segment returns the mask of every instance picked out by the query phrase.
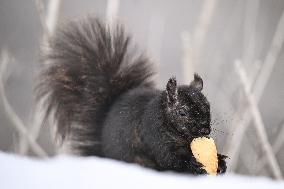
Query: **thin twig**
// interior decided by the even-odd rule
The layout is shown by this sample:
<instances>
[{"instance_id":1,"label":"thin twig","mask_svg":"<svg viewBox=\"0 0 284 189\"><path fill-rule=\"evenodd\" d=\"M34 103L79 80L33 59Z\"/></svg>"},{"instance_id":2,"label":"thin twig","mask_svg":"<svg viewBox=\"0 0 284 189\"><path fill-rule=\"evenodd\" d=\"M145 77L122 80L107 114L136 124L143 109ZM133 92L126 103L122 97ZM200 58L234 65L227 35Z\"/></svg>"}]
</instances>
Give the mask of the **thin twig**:
<instances>
[{"instance_id":1,"label":"thin twig","mask_svg":"<svg viewBox=\"0 0 284 189\"><path fill-rule=\"evenodd\" d=\"M55 31L58 18L58 14L60 9L61 1L62 0L50 0L48 4L48 8L46 13L44 5L45 4L41 1L43 0L35 0L35 3L40 20L41 25L43 30L42 39L42 44L43 44L41 48L46 47L48 46L47 42L54 32Z\"/></svg>"},{"instance_id":2,"label":"thin twig","mask_svg":"<svg viewBox=\"0 0 284 189\"><path fill-rule=\"evenodd\" d=\"M181 34L182 47L183 55L182 63L183 69L183 75L184 83L188 83L192 80L193 80L194 69L193 60L193 51L192 40L192 36L189 32L185 31Z\"/></svg>"},{"instance_id":3,"label":"thin twig","mask_svg":"<svg viewBox=\"0 0 284 189\"><path fill-rule=\"evenodd\" d=\"M259 0L253 0L249 1L246 1L247 5L246 8L244 21L244 25L243 30L244 28L243 51L243 57L242 61L244 66L248 66L248 64L254 61L255 49L255 37L256 39L255 33L257 20L259 5Z\"/></svg>"},{"instance_id":4,"label":"thin twig","mask_svg":"<svg viewBox=\"0 0 284 189\"><path fill-rule=\"evenodd\" d=\"M284 123L282 123L280 127L281 127L281 129L273 145L272 146L274 154L277 154L280 150L284 143ZM258 161L258 165L255 172L259 172L268 162L267 162L265 157L263 157Z\"/></svg>"},{"instance_id":5,"label":"thin twig","mask_svg":"<svg viewBox=\"0 0 284 189\"><path fill-rule=\"evenodd\" d=\"M246 98L248 102L248 107L253 118L255 128L256 128L257 133L260 140L261 146L263 149L268 159L268 163L269 163L272 169L273 174L276 179L282 179L282 175L281 170L274 154L271 146L268 139L267 134L266 136L265 126L263 122L262 118L257 106L256 100L252 94L251 94L249 86L247 85L248 81L245 71L242 67L239 61L238 63L238 60L235 64L237 72L239 75L245 94Z\"/></svg>"},{"instance_id":6,"label":"thin twig","mask_svg":"<svg viewBox=\"0 0 284 189\"><path fill-rule=\"evenodd\" d=\"M56 28L61 2L61 0L50 0L47 7L48 7L47 12L45 12L45 8L43 3L42 0L37 0L35 1L42 28L43 28L42 41L42 46L41 44L42 51L44 51L46 46L47 48L48 46L47 42L49 37L51 37L54 33ZM42 103L38 102L34 108L33 107L31 122L31 128L28 128L31 136L36 140L39 136L41 128L41 121L43 118L43 113L44 109L42 107ZM28 144L26 139L22 137L21 139L20 137L20 144L19 151L21 154L25 154L28 150Z\"/></svg>"},{"instance_id":7,"label":"thin twig","mask_svg":"<svg viewBox=\"0 0 284 189\"><path fill-rule=\"evenodd\" d=\"M46 22L46 14L44 6L44 2L43 4L42 0L35 0L35 4L37 9L40 20L41 25L43 30L43 38L44 40L42 41L46 41L48 39L49 35L49 29Z\"/></svg>"},{"instance_id":8,"label":"thin twig","mask_svg":"<svg viewBox=\"0 0 284 189\"><path fill-rule=\"evenodd\" d=\"M112 26L114 21L116 20L118 13L119 8L120 0L109 0L107 1L106 16L107 20L110 26L111 28Z\"/></svg>"},{"instance_id":9,"label":"thin twig","mask_svg":"<svg viewBox=\"0 0 284 189\"><path fill-rule=\"evenodd\" d=\"M251 89L251 86L256 78L256 77L259 72L259 68L258 64L254 63L255 62L255 57L256 33L256 25L258 16L259 4L259 0L252 0L250 1L246 1L247 6L246 7L245 15L244 20L244 25L243 30L244 28L243 47L243 57L242 59L243 65L246 69L247 68L249 74L248 75L250 83L249 84Z\"/></svg>"},{"instance_id":10,"label":"thin twig","mask_svg":"<svg viewBox=\"0 0 284 189\"><path fill-rule=\"evenodd\" d=\"M43 0L35 0L35 4L38 14L40 21L41 26L43 30L42 35L42 46L46 46L47 40L50 34L46 21L45 17L46 13L44 5L45 4L41 1ZM28 142L25 137L19 136L20 137L19 140L18 149L19 147L19 154L26 154L28 150L29 146L28 147ZM32 130L36 130L33 128L28 128L27 127L29 134L34 133L33 135L36 140L37 138L37 133L33 132L30 131ZM32 126L34 126L33 122L31 125ZM33 114L33 117L37 115ZM37 112L33 112L31 113L35 113Z\"/></svg>"},{"instance_id":11,"label":"thin twig","mask_svg":"<svg viewBox=\"0 0 284 189\"><path fill-rule=\"evenodd\" d=\"M212 17L216 4L216 0L206 0L203 4L200 13L197 24L195 27L195 29L192 34L186 31L181 34L183 51L183 57L182 61L183 69L183 79L185 83L187 83L193 79L193 76L194 70L200 62L200 54L201 54L205 38L208 32Z\"/></svg>"},{"instance_id":12,"label":"thin twig","mask_svg":"<svg viewBox=\"0 0 284 189\"><path fill-rule=\"evenodd\" d=\"M255 30L258 12L259 2L259 0L254 0L250 1L246 1L246 7L244 21L243 34L244 32L243 47L243 56L242 60L244 66L247 66L249 62L253 62L254 58L255 44ZM240 151L239 148L235 148L236 144L238 144L237 147L240 146L240 141L242 141L242 139L246 130L247 129L244 129L248 123L241 122L243 123L241 124L239 123L241 119L235 119L233 122L230 133L234 133L234 137L232 139L228 139L227 146L224 148L229 148L229 154L231 158L230 161L228 168L231 171L235 169L237 164L237 159L239 156ZM242 117L239 115L242 115L246 117L249 113L249 111L245 109L246 107L240 105L236 112L235 111L234 117ZM250 79L246 85L247 85L251 88L253 82L251 81L255 80L256 74L259 72L252 73L253 71L253 67L249 75L251 80ZM246 114L243 114L244 111L246 111ZM254 65L256 64L252 64L250 65Z\"/></svg>"},{"instance_id":13,"label":"thin twig","mask_svg":"<svg viewBox=\"0 0 284 189\"><path fill-rule=\"evenodd\" d=\"M3 104L6 115L9 119L16 130L24 137L25 137L31 146L31 148L35 154L36 154L41 157L47 157L47 155L45 151L38 145L34 138L30 136L29 132L27 131L27 127L25 126L23 122L17 115L9 103L9 102L6 96L5 91L4 84L2 79L4 74L6 70L7 65L9 60L8 53L2 50L1 54L0 77L1 75L0 81L0 96L3 102Z\"/></svg>"},{"instance_id":14,"label":"thin twig","mask_svg":"<svg viewBox=\"0 0 284 189\"><path fill-rule=\"evenodd\" d=\"M162 48L163 40L165 25L165 20L162 16L157 14L153 14L150 19L147 34L147 53L150 54L150 55L155 63L155 68L158 70L160 66L161 52ZM155 79L158 80L159 75L157 74L156 73Z\"/></svg>"},{"instance_id":15,"label":"thin twig","mask_svg":"<svg viewBox=\"0 0 284 189\"><path fill-rule=\"evenodd\" d=\"M48 8L47 10L47 14L45 18L45 22L49 33L51 37L54 33L57 25L58 18L61 2L61 0L49 0Z\"/></svg>"},{"instance_id":16,"label":"thin twig","mask_svg":"<svg viewBox=\"0 0 284 189\"><path fill-rule=\"evenodd\" d=\"M214 10L216 6L217 2L217 0L205 0L201 9L201 13L198 20L197 25L193 33L193 44L194 48L193 57L193 66L196 66L199 62L200 64L200 54L201 54L205 38L208 32L209 27L213 16Z\"/></svg>"},{"instance_id":17,"label":"thin twig","mask_svg":"<svg viewBox=\"0 0 284 189\"><path fill-rule=\"evenodd\" d=\"M276 155L280 150L284 143L284 123L283 125L282 123L281 128L280 132L279 132L277 137L273 145L273 150Z\"/></svg>"},{"instance_id":18,"label":"thin twig","mask_svg":"<svg viewBox=\"0 0 284 189\"><path fill-rule=\"evenodd\" d=\"M259 102L259 101L262 96L264 90L272 72L280 52L283 45L284 39L284 11L283 11L277 26L276 31L273 38L270 49L269 50L264 62L262 66L255 85L253 89L254 94L257 102Z\"/></svg>"}]
</instances>

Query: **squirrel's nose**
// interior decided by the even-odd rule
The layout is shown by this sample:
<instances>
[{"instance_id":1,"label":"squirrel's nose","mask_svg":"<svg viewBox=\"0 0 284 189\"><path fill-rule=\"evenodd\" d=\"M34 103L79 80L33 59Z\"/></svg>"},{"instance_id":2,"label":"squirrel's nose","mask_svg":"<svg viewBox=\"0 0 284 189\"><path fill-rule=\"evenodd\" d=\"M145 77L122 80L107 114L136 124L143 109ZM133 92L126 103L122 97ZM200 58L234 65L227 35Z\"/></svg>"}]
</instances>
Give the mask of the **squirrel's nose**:
<instances>
[{"instance_id":1,"label":"squirrel's nose","mask_svg":"<svg viewBox=\"0 0 284 189\"><path fill-rule=\"evenodd\" d=\"M200 129L200 134L205 135L209 135L211 130L212 129L208 128L205 127Z\"/></svg>"}]
</instances>

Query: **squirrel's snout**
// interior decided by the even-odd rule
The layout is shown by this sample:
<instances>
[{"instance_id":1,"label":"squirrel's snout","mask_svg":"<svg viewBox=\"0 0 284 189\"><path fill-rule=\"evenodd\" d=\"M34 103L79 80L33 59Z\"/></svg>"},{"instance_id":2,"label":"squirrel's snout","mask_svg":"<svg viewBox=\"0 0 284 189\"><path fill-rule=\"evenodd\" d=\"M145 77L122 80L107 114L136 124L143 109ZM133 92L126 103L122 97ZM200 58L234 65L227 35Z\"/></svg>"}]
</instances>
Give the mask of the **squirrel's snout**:
<instances>
[{"instance_id":1,"label":"squirrel's snout","mask_svg":"<svg viewBox=\"0 0 284 189\"><path fill-rule=\"evenodd\" d=\"M209 135L211 131L211 129L206 127L202 128L201 128L199 132L200 134L205 135Z\"/></svg>"}]
</instances>

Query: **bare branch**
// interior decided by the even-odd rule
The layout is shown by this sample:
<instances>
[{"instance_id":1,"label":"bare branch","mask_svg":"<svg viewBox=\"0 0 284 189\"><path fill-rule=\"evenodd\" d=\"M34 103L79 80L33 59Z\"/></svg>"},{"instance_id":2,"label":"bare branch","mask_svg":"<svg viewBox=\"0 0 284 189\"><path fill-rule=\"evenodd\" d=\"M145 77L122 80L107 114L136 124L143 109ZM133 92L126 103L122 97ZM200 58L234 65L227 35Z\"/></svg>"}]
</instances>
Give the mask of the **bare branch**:
<instances>
[{"instance_id":1,"label":"bare branch","mask_svg":"<svg viewBox=\"0 0 284 189\"><path fill-rule=\"evenodd\" d=\"M48 8L47 10L47 14L45 18L45 22L49 33L51 35L53 35L55 31L57 23L59 11L60 10L61 0L49 0Z\"/></svg>"},{"instance_id":2,"label":"bare branch","mask_svg":"<svg viewBox=\"0 0 284 189\"><path fill-rule=\"evenodd\" d=\"M193 58L193 51L192 40L192 36L189 32L185 31L181 33L182 46L183 54L182 64L183 68L183 75L184 83L188 83L193 80L194 71Z\"/></svg>"},{"instance_id":3,"label":"bare branch","mask_svg":"<svg viewBox=\"0 0 284 189\"><path fill-rule=\"evenodd\" d=\"M37 144L34 138L29 135L29 133L26 128L27 128L24 124L23 122L17 115L9 103L7 98L5 92L4 84L2 79L6 69L9 59L8 53L4 51L1 52L1 56L0 63L1 61L0 74L1 75L0 82L0 97L3 102L3 104L6 115L9 119L16 130L24 137L25 137L31 146L31 148L34 152L36 154L41 157L47 157L47 155L43 149Z\"/></svg>"},{"instance_id":4,"label":"bare branch","mask_svg":"<svg viewBox=\"0 0 284 189\"><path fill-rule=\"evenodd\" d=\"M162 16L157 14L153 14L150 19L147 34L147 53L153 58L153 62L155 62L155 68L158 69L159 69L160 66L161 52L163 42L164 30L165 20ZM159 74L156 74L155 78L158 80Z\"/></svg>"},{"instance_id":5,"label":"bare branch","mask_svg":"<svg viewBox=\"0 0 284 189\"><path fill-rule=\"evenodd\" d=\"M284 11L283 11L277 27L273 38L271 47L267 55L264 63L260 69L260 72L255 83L253 87L252 93L255 94L255 100L257 105L263 93L265 87L270 77L273 68L281 48L283 44L284 36ZM232 125L234 126L235 124L239 125L236 127L232 127L231 133L234 133L233 138L228 138L226 143L226 147L227 154L231 157L229 166L229 170L234 170L237 162L237 158L239 157L240 147L240 142L237 142L242 140L244 134L251 120L251 115L249 110L240 106L236 111L236 115L244 115L239 124L238 122ZM252 82L247 81L250 83Z\"/></svg>"},{"instance_id":6,"label":"bare branch","mask_svg":"<svg viewBox=\"0 0 284 189\"><path fill-rule=\"evenodd\" d=\"M109 21L110 26L112 26L113 22L114 21L116 20L119 8L120 0L109 0L107 1L106 16L108 23Z\"/></svg>"},{"instance_id":7,"label":"bare branch","mask_svg":"<svg viewBox=\"0 0 284 189\"><path fill-rule=\"evenodd\" d=\"M208 32L208 30L216 4L216 0L206 0L203 4L200 13L197 24L195 27L195 29L191 35L190 33L185 31L181 33L182 44L183 52L182 67L183 65L183 79L185 83L187 83L193 79L193 75L195 67L200 63L200 54L201 54L205 38Z\"/></svg>"},{"instance_id":8,"label":"bare branch","mask_svg":"<svg viewBox=\"0 0 284 189\"><path fill-rule=\"evenodd\" d=\"M274 154L277 154L280 150L284 143L284 124L283 122L280 126L281 129L273 145L272 146ZM258 165L255 172L258 172L263 169L263 167L269 162L267 162L265 157L263 157L258 161Z\"/></svg>"},{"instance_id":9,"label":"bare branch","mask_svg":"<svg viewBox=\"0 0 284 189\"><path fill-rule=\"evenodd\" d=\"M49 29L46 22L46 15L44 5L42 1L43 0L35 0L35 4L39 15L40 21L43 31L43 38L45 42L47 38L48 40L49 34L50 34Z\"/></svg>"},{"instance_id":10,"label":"bare branch","mask_svg":"<svg viewBox=\"0 0 284 189\"><path fill-rule=\"evenodd\" d=\"M235 64L237 72L239 75L245 94L246 98L248 102L248 109L250 110L250 114L252 115L255 127L262 147L268 159L268 163L269 163L272 169L273 174L276 179L282 179L282 175L281 170L274 154L271 146L268 139L267 134L266 136L265 126L263 122L262 118L257 106L256 100L252 94L250 93L250 89L248 85L247 86L248 80L245 71L242 67L240 63L241 62L236 62Z\"/></svg>"},{"instance_id":11,"label":"bare branch","mask_svg":"<svg viewBox=\"0 0 284 189\"><path fill-rule=\"evenodd\" d=\"M60 9L61 1L62 0L49 0L48 6L47 13L45 12L45 8L43 3L42 0L36 0L35 2L40 19L41 23L43 29L42 40L43 45L41 46L42 50L46 50L43 48L48 47L48 46L47 42L49 37L53 35L55 31L58 18L58 14ZM40 133L41 121L43 118L43 112L42 103L37 103L37 105L33 108L31 122L31 127L29 128L28 129L31 136L35 139L37 139ZM19 151L21 154L25 154L27 152L28 148L28 141L23 137L21 138L20 139L20 144Z\"/></svg>"},{"instance_id":12,"label":"bare branch","mask_svg":"<svg viewBox=\"0 0 284 189\"><path fill-rule=\"evenodd\" d=\"M193 59L193 66L196 66L200 61L200 54L202 51L203 46L205 38L208 32L208 28L209 28L213 13L217 3L217 0L206 0L203 5L201 11L197 25L193 33L193 44L194 48Z\"/></svg>"},{"instance_id":13,"label":"bare branch","mask_svg":"<svg viewBox=\"0 0 284 189\"><path fill-rule=\"evenodd\" d=\"M48 45L47 43L48 39L54 32L55 31L58 18L58 15L61 3L61 0L51 0L49 1L47 13L46 13L44 5L42 1L43 0L35 0L35 4L40 18L40 22L43 29L42 40L43 45Z\"/></svg>"},{"instance_id":14,"label":"bare branch","mask_svg":"<svg viewBox=\"0 0 284 189\"><path fill-rule=\"evenodd\" d=\"M257 20L259 5L259 0L252 0L250 1L246 1L247 4L245 13L244 24L244 28L243 26L244 32L244 38L243 45L244 43L243 50L243 57L242 61L244 66L248 66L248 64L254 62L255 48L255 33Z\"/></svg>"},{"instance_id":15,"label":"bare branch","mask_svg":"<svg viewBox=\"0 0 284 189\"><path fill-rule=\"evenodd\" d=\"M273 145L273 150L276 155L280 150L284 143L284 123L279 127L281 128L280 132L279 132L277 137Z\"/></svg>"},{"instance_id":16,"label":"bare branch","mask_svg":"<svg viewBox=\"0 0 284 189\"><path fill-rule=\"evenodd\" d=\"M259 4L259 0L246 1L246 6L243 31L244 35L243 44L243 56L242 60L244 66L248 66L248 63L254 62L255 40L255 30L257 18ZM231 133L235 133L232 139L228 139L226 149L229 153L231 157L229 166L229 170L235 170L237 163L237 159L239 156L240 151L239 147L245 132L246 128L249 123L250 122L246 123L243 117L247 117L249 115L249 111L244 105L240 105L234 115L235 118L240 118L234 120L231 129ZM249 64L253 66L249 74L250 78L248 80L246 84L250 89L255 79L258 70L254 69L255 64ZM240 123L239 119L244 121ZM244 113L245 110L245 115Z\"/></svg>"},{"instance_id":17,"label":"bare branch","mask_svg":"<svg viewBox=\"0 0 284 189\"><path fill-rule=\"evenodd\" d=\"M272 43L264 62L262 66L255 85L253 89L254 94L257 102L259 102L259 101L262 96L264 90L272 72L275 64L278 57L283 44L284 38L284 11L283 11L277 26L276 31L273 38Z\"/></svg>"}]
</instances>

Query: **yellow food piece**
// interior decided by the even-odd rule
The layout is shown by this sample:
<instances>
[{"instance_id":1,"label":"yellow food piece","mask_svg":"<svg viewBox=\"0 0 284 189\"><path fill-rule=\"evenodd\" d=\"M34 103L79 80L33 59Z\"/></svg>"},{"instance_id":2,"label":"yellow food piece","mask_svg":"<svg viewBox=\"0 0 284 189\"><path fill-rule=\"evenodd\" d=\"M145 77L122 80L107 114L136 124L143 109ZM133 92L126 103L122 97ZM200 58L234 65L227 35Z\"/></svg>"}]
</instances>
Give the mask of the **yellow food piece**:
<instances>
[{"instance_id":1,"label":"yellow food piece","mask_svg":"<svg viewBox=\"0 0 284 189\"><path fill-rule=\"evenodd\" d=\"M213 139L212 138L200 137L193 139L193 140L190 145L191 150L196 160L204 166L203 168L207 171L208 174L212 175L216 175L218 166L217 150Z\"/></svg>"}]
</instances>

